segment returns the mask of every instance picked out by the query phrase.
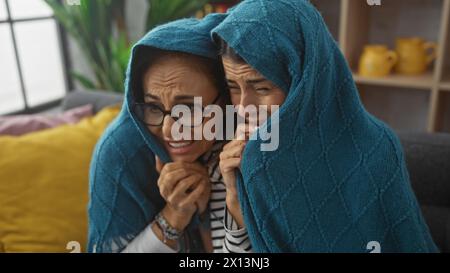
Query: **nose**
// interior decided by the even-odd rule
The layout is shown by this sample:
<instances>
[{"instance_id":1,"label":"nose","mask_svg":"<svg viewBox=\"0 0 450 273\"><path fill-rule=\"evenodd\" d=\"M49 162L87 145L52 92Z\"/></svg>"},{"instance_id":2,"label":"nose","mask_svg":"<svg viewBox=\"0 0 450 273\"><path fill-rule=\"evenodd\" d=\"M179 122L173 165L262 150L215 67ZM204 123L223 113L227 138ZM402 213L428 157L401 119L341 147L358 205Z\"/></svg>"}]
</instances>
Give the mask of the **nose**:
<instances>
[{"instance_id":1,"label":"nose","mask_svg":"<svg viewBox=\"0 0 450 273\"><path fill-rule=\"evenodd\" d=\"M244 90L241 93L239 104L238 113L240 116L245 117L245 107L249 106L250 105L255 105L255 101L254 97L249 90ZM249 108L248 110L250 110Z\"/></svg>"},{"instance_id":2,"label":"nose","mask_svg":"<svg viewBox=\"0 0 450 273\"><path fill-rule=\"evenodd\" d=\"M172 135L171 131L173 123L175 122L173 118L169 115L166 115L164 118L163 122L162 131L164 137L170 139L171 139Z\"/></svg>"}]
</instances>

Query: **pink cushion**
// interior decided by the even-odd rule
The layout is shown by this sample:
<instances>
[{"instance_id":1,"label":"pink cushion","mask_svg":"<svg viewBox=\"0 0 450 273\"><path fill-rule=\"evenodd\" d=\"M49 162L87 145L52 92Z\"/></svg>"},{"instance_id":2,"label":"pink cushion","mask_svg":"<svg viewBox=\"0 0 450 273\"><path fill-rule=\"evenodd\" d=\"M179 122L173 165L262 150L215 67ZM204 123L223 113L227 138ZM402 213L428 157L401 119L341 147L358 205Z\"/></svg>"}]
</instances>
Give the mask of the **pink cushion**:
<instances>
[{"instance_id":1,"label":"pink cushion","mask_svg":"<svg viewBox=\"0 0 450 273\"><path fill-rule=\"evenodd\" d=\"M53 115L40 114L32 115L21 115L0 117L0 135L5 135L18 136L37 131L56 127L65 124L74 124L78 122L83 118L93 116L93 105L86 105L84 106L78 107L67 111L61 114Z\"/></svg>"}]
</instances>

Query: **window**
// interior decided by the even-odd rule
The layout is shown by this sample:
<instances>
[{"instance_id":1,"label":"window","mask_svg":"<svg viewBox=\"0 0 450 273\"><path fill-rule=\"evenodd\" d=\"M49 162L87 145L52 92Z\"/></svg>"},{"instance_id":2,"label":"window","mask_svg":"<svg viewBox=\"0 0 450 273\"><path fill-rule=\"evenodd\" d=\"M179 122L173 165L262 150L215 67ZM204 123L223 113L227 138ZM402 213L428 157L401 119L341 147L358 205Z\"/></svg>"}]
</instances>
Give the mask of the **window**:
<instances>
[{"instance_id":1,"label":"window","mask_svg":"<svg viewBox=\"0 0 450 273\"><path fill-rule=\"evenodd\" d=\"M5 6L5 0L0 0L0 20L3 21L7 19L6 7Z\"/></svg>"},{"instance_id":2,"label":"window","mask_svg":"<svg viewBox=\"0 0 450 273\"><path fill-rule=\"evenodd\" d=\"M0 0L0 114L15 112L25 112L29 110L61 99L67 91L67 85L60 33L52 11L43 0Z\"/></svg>"}]
</instances>

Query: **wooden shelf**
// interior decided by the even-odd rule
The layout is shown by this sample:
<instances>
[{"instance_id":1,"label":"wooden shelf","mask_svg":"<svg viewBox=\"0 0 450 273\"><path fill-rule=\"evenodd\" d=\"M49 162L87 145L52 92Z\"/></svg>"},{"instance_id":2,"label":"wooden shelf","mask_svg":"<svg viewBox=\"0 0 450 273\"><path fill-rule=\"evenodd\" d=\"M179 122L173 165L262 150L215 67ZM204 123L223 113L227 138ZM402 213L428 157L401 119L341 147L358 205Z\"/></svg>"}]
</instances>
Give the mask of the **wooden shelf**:
<instances>
[{"instance_id":1,"label":"wooden shelf","mask_svg":"<svg viewBox=\"0 0 450 273\"><path fill-rule=\"evenodd\" d=\"M443 129L442 121L448 107L443 101L443 95L450 93L450 0L412 0L382 1L382 6L369 6L365 0L310 0L322 14L333 36L338 37L340 47L351 69L357 71L360 58L365 46L369 44L385 44L391 49L395 49L395 39L402 37L413 37L418 36L428 41L436 42L438 46L437 58L433 65L429 67L430 72L419 76L407 76L395 74L382 78L373 78L363 77L353 73L354 80L362 91L366 89L385 91L376 94L390 96L386 99L393 99L398 105L385 108L402 111L411 111L410 106L399 103L399 96L417 96L417 90L430 92L426 96L427 100L415 100L421 104L417 111L421 113L428 112L427 117L420 117L427 120L427 130L432 133ZM395 92L400 89L407 90L404 92ZM364 92L360 93L364 103ZM367 96L368 101L374 97ZM414 121L409 123L414 125Z\"/></svg>"},{"instance_id":2,"label":"wooden shelf","mask_svg":"<svg viewBox=\"0 0 450 273\"><path fill-rule=\"evenodd\" d=\"M430 72L422 75L416 76L409 76L394 74L381 78L373 78L360 76L356 73L353 73L353 76L356 83L360 84L381 86L392 87L398 87L420 89L425 89L431 91L433 84L433 74Z\"/></svg>"},{"instance_id":3,"label":"wooden shelf","mask_svg":"<svg viewBox=\"0 0 450 273\"><path fill-rule=\"evenodd\" d=\"M420 112L428 112L427 131L432 132L441 131L446 108L450 106L442 102L444 90L450 92L450 70L445 68L450 67L450 0L434 0L430 1L412 0L383 1L382 6L373 6L367 5L367 1L359 0L340 0L341 8L340 7L339 39L340 47L351 69L356 71L358 67L360 58L365 46L369 44L385 44L391 49L395 49L395 40L400 37L413 37L418 36L428 41L436 42L438 46L437 58L429 72L420 76L391 75L383 78L369 78L353 74L355 81L361 90L368 88L371 90L378 89L389 99L398 103L398 107L391 106L396 109L402 108L406 111L411 110L399 102L399 96L417 96L417 92L394 92L390 95L391 91L400 88L404 90L421 90L429 92L428 101L421 101ZM364 96L364 92L361 92L362 100L374 98L370 96ZM322 1L324 5L328 0L314 0L315 2Z\"/></svg>"}]
</instances>

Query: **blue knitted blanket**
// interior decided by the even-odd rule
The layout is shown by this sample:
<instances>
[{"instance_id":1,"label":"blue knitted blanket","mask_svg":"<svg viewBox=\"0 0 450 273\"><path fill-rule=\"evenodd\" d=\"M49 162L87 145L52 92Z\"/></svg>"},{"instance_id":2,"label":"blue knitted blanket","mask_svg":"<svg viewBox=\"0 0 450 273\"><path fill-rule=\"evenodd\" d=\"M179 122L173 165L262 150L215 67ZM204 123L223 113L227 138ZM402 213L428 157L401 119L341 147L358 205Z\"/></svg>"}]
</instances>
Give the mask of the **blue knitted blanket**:
<instances>
[{"instance_id":1,"label":"blue knitted blanket","mask_svg":"<svg viewBox=\"0 0 450 273\"><path fill-rule=\"evenodd\" d=\"M108 128L96 147L91 165L90 176L89 228L88 245L88 252L119 252L125 248L127 244L146 228L165 204L159 192L157 184L158 175L155 169L155 154L164 162L170 162L169 156L160 144L138 120L131 109L134 101L133 88L134 76L137 70L137 65L142 57L141 49L147 47L184 52L214 59L218 59L218 52L210 37L210 30L223 20L224 15L211 15L200 21L195 19L185 19L173 22L156 28L150 32L134 46L127 73L127 79L125 83L126 95L122 110L118 117ZM197 236L191 236L190 250L194 252L201 250L201 245ZM195 217L189 228L193 233L199 217Z\"/></svg>"},{"instance_id":2,"label":"blue knitted blanket","mask_svg":"<svg viewBox=\"0 0 450 273\"><path fill-rule=\"evenodd\" d=\"M258 252L368 252L374 247L382 252L437 252L411 187L400 142L390 128L367 112L362 105L350 70L337 45L330 34L320 14L307 0L246 0L231 11L226 19L213 31L213 35L219 35L248 63L288 93L287 99L279 112L280 144L278 150L271 152L260 152L261 140L250 141L244 153L239 193L245 221L254 250ZM270 120L264 126L272 127Z\"/></svg>"}]
</instances>

